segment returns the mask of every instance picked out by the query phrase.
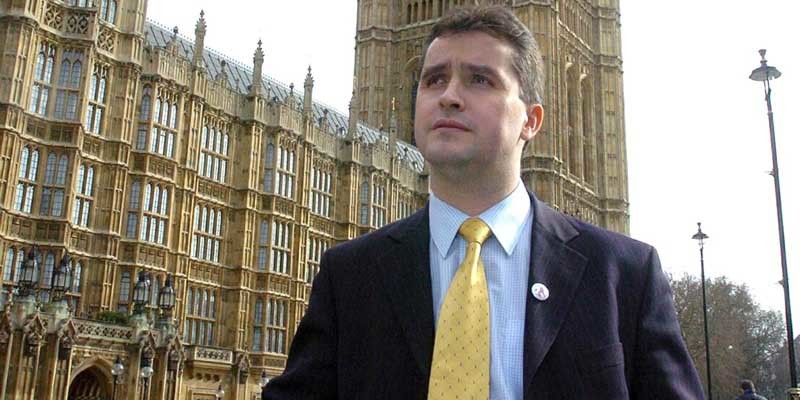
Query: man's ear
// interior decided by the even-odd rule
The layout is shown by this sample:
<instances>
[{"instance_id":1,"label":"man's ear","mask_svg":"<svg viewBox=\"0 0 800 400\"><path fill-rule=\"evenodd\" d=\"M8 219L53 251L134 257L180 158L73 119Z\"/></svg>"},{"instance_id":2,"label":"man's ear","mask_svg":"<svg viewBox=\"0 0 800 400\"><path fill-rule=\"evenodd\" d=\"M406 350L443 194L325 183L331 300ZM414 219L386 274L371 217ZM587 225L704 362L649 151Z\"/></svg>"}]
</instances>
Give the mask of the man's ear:
<instances>
[{"instance_id":1,"label":"man's ear","mask_svg":"<svg viewBox=\"0 0 800 400\"><path fill-rule=\"evenodd\" d=\"M532 104L527 107L526 111L527 119L523 127L520 138L525 141L532 140L541 128L543 120L543 107L539 104Z\"/></svg>"}]
</instances>

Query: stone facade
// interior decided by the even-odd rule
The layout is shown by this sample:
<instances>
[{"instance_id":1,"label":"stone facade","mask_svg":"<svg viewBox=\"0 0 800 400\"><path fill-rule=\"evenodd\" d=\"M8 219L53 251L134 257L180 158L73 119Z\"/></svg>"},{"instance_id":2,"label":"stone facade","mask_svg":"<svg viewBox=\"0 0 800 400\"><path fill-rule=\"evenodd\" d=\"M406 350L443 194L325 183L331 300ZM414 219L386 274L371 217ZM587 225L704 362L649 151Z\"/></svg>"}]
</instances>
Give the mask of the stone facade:
<instances>
[{"instance_id":1,"label":"stone facade","mask_svg":"<svg viewBox=\"0 0 800 400\"><path fill-rule=\"evenodd\" d=\"M409 143L410 92L394 82L409 76L386 71L387 87L359 76L348 116L313 102L313 77L310 67L301 92L263 75L264 54L258 42L250 67L203 48L207 26L201 12L192 40L146 19L146 0L7 0L0 7L0 277L0 400L67 399L212 399L224 390L223 398L252 399L258 396L260 374L276 375L284 368L287 349L305 309L322 252L332 246L410 214L425 204L428 182L420 153ZM547 54L563 47L573 49L557 61L548 56L548 74L575 78L560 85L548 80L547 104L556 103L555 93L592 93L589 99L562 108L574 107L573 119L554 119L524 160L525 182L552 204L617 230L627 231L627 213L617 8L594 6L575 0L564 5L593 17L591 25L606 21L615 35L605 54L586 43L600 42L587 30L583 39L566 28L555 5L513 6L526 21L540 21L538 36ZM365 66L361 58L375 36L419 37L436 14L408 23L413 29L374 26L364 18L391 10L416 10L419 5L378 0L359 3L357 71L402 56L375 52ZM592 156L565 160L561 155L575 137L555 134L568 127L581 133ZM27 254L33 247L38 274L32 296L20 291ZM53 292L52 277L68 265L73 284L65 294ZM161 303L168 276L176 297L174 310ZM125 369L117 379L110 373L117 359ZM394 96L399 99L397 109L382 103ZM146 366L152 366L153 376L142 378ZM572 159L584 172L568 168ZM608 157L618 157L612 172Z\"/></svg>"}]
</instances>

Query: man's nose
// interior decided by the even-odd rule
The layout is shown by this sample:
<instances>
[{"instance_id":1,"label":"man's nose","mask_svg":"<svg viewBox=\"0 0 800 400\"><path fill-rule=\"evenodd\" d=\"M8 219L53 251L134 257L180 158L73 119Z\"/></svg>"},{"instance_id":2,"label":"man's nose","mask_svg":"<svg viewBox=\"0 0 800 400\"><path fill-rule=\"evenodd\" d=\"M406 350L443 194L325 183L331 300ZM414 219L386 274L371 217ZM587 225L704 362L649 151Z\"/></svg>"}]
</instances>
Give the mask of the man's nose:
<instances>
[{"instance_id":1,"label":"man's nose","mask_svg":"<svg viewBox=\"0 0 800 400\"><path fill-rule=\"evenodd\" d=\"M452 109L460 111L464 110L464 103L462 95L461 86L457 79L451 79L442 93L439 99L440 106L444 109Z\"/></svg>"}]
</instances>

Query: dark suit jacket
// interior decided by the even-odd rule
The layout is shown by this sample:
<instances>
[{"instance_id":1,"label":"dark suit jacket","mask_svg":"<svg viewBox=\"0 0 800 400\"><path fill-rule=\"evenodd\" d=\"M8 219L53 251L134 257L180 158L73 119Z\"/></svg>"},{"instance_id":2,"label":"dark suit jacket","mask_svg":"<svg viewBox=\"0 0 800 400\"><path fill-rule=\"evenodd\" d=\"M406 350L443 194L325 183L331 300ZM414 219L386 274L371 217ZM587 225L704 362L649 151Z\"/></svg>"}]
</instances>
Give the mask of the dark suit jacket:
<instances>
[{"instance_id":1,"label":"dark suit jacket","mask_svg":"<svg viewBox=\"0 0 800 400\"><path fill-rule=\"evenodd\" d=\"M541 282L551 290L547 301L538 301L528 292L524 344L524 397L531 400L568 399L703 399L703 392L695 369L683 342L669 286L653 247L588 224L557 212L531 196L534 213L529 284ZM315 279L307 313L300 324L292 344L285 372L267 385L261 399L426 399L432 357L434 328L429 256L429 220L427 207L412 216L330 249L322 258L320 272Z\"/></svg>"}]
</instances>

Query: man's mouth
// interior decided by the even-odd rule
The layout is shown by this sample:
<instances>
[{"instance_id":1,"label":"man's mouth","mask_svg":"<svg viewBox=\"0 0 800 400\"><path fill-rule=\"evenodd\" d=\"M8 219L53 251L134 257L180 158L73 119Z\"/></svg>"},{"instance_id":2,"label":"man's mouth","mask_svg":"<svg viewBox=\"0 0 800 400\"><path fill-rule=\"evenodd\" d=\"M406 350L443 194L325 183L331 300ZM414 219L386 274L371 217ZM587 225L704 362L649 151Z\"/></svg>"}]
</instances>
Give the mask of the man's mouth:
<instances>
[{"instance_id":1,"label":"man's mouth","mask_svg":"<svg viewBox=\"0 0 800 400\"><path fill-rule=\"evenodd\" d=\"M452 119L439 119L433 124L432 129L441 129L439 128L449 129L468 130L468 127L464 124L456 120Z\"/></svg>"}]
</instances>

